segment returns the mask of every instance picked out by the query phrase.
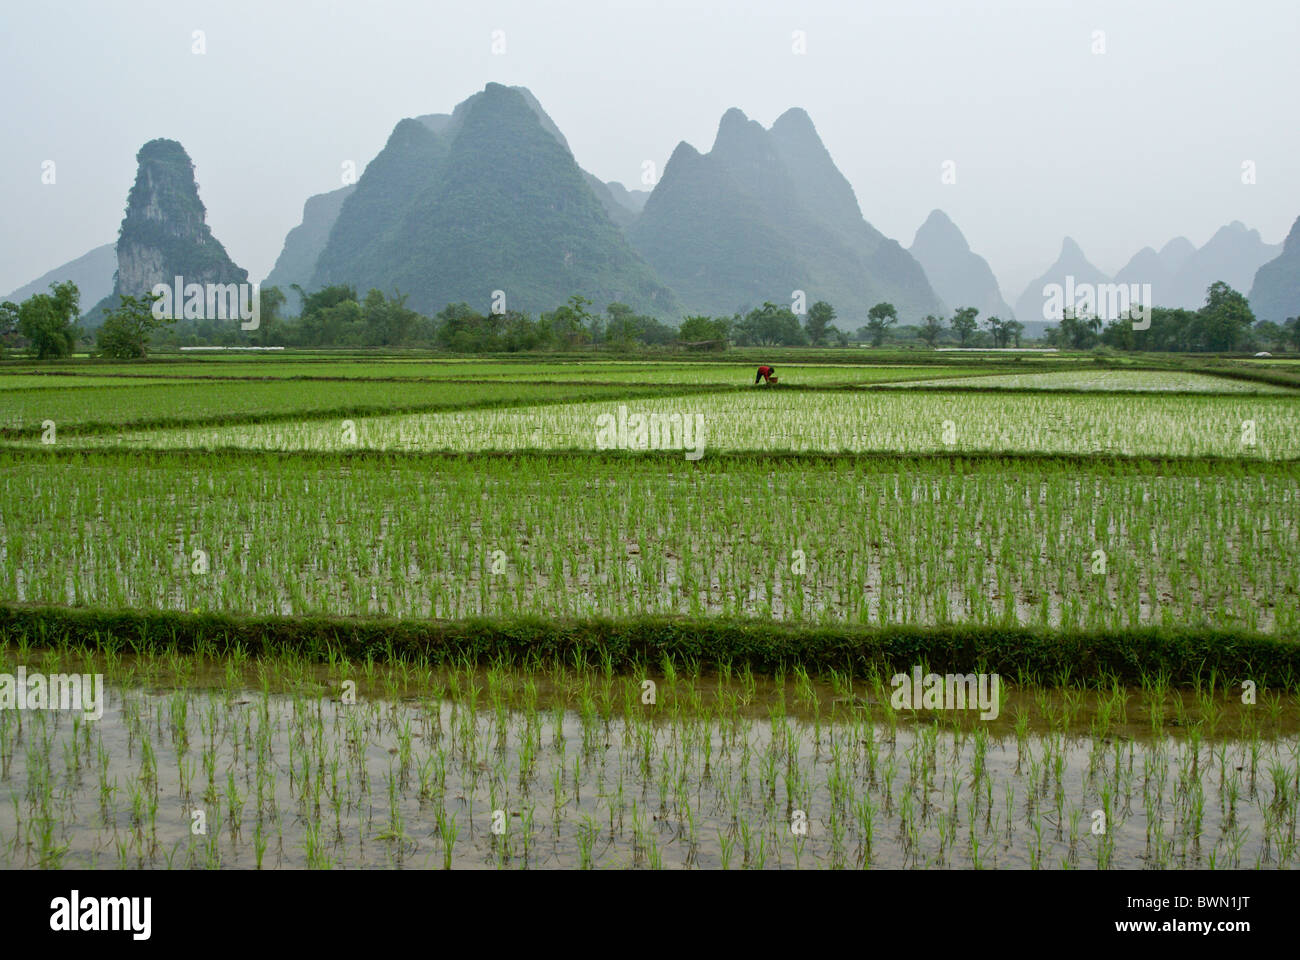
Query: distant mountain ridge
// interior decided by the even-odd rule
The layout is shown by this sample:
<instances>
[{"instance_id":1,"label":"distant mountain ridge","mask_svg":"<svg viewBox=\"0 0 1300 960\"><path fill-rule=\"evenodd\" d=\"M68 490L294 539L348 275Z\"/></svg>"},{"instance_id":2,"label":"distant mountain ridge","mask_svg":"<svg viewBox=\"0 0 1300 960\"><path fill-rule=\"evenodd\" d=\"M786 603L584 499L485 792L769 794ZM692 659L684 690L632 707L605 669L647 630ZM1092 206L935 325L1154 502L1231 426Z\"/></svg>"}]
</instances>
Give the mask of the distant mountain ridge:
<instances>
[{"instance_id":1,"label":"distant mountain ridge","mask_svg":"<svg viewBox=\"0 0 1300 960\"><path fill-rule=\"evenodd\" d=\"M1157 252L1151 247L1143 247L1114 277L1115 282L1143 285L1150 284L1154 306L1164 306L1174 298L1179 272L1187 261L1196 251L1190 241L1180 236L1169 241Z\"/></svg>"},{"instance_id":2,"label":"distant mountain ridge","mask_svg":"<svg viewBox=\"0 0 1300 960\"><path fill-rule=\"evenodd\" d=\"M1269 244L1238 220L1223 226L1199 249L1180 236L1158 249L1143 247L1110 279L1067 236L1055 264L1028 286L1011 310L988 266L943 211L932 211L907 250L866 222L852 187L839 171L805 110L792 107L766 129L735 107L724 112L708 154L680 142L653 191L598 179L578 165L563 134L528 89L491 84L447 112L400 120L358 183L308 198L265 283L280 286L295 308L294 283L311 290L333 282L407 293L409 305L429 314L460 298L484 308L494 290L505 290L508 307L537 313L579 292L597 304L622 299L639 311L675 321L685 313L731 314L773 300L787 304L795 291L835 304L841 328L858 327L874 302L894 302L904 323L966 306L1024 322L1028 336L1042 331L1048 284L1151 284L1155 306L1199 308L1211 283L1221 280L1249 296L1259 318L1282 321L1300 311L1300 219L1282 244ZM175 141L159 139L143 145L117 243L98 247L10 293L19 301L65 278L77 283L92 328L113 295L129 290L138 294L179 274L191 282L236 282L248 278L209 229L188 153Z\"/></svg>"},{"instance_id":3,"label":"distant mountain ridge","mask_svg":"<svg viewBox=\"0 0 1300 960\"><path fill-rule=\"evenodd\" d=\"M935 209L917 231L909 252L923 267L936 292L944 302L949 314L960 307L976 307L980 312L980 320L995 315L1004 320L1014 319L1014 311L1004 300L993 272L985 259L972 251L962 232L943 210Z\"/></svg>"},{"instance_id":4,"label":"distant mountain ridge","mask_svg":"<svg viewBox=\"0 0 1300 960\"><path fill-rule=\"evenodd\" d=\"M115 244L108 243L95 248L87 253L52 270L5 296L0 296L0 302L12 300L19 303L38 293L49 293L50 284L71 281L78 287L83 308L92 306L112 292L117 261Z\"/></svg>"},{"instance_id":5,"label":"distant mountain ridge","mask_svg":"<svg viewBox=\"0 0 1300 960\"><path fill-rule=\"evenodd\" d=\"M616 203L634 213L641 213L650 195L650 191L626 188L622 183L615 181L607 181L605 186Z\"/></svg>"},{"instance_id":6,"label":"distant mountain ridge","mask_svg":"<svg viewBox=\"0 0 1300 960\"><path fill-rule=\"evenodd\" d=\"M1276 258L1260 266L1253 279L1249 296L1252 308L1258 319L1281 324L1290 318L1300 316L1300 217L1297 217L1282 246L1282 250Z\"/></svg>"},{"instance_id":7,"label":"distant mountain ridge","mask_svg":"<svg viewBox=\"0 0 1300 960\"><path fill-rule=\"evenodd\" d=\"M302 222L287 233L283 248L272 270L262 283L267 286L278 286L286 296L285 313L295 316L301 307L292 285L297 284L310 292L310 284L320 255L324 248L344 202L355 191L355 184L350 184L330 192L313 196L304 203Z\"/></svg>"},{"instance_id":8,"label":"distant mountain ridge","mask_svg":"<svg viewBox=\"0 0 1300 960\"><path fill-rule=\"evenodd\" d=\"M1044 288L1054 284L1073 289L1084 284L1108 283L1110 278L1088 260L1079 246L1070 236L1063 238L1061 249L1057 259L1042 275L1030 283L1015 304L1016 318L1026 325L1031 321L1057 323L1061 318L1061 311L1057 309L1049 294L1044 293Z\"/></svg>"},{"instance_id":9,"label":"distant mountain ridge","mask_svg":"<svg viewBox=\"0 0 1300 960\"><path fill-rule=\"evenodd\" d=\"M768 301L790 304L795 291L803 291L808 304L823 299L835 305L842 326L853 328L866 322L868 308L881 301L893 302L903 323L944 308L921 267L897 242L883 236L863 218L851 186L835 166L807 114L799 108L788 110L767 130L734 107L722 116L711 151L703 155L685 141L676 147L638 219L628 228L628 238L692 312L724 315L744 311Z\"/></svg>"},{"instance_id":10,"label":"distant mountain ridge","mask_svg":"<svg viewBox=\"0 0 1300 960\"><path fill-rule=\"evenodd\" d=\"M1257 230L1250 229L1238 220L1221 227L1201 248L1196 248L1185 237L1177 237L1167 243L1158 253L1150 247L1142 248L1114 277L1115 282L1150 284L1154 306L1197 310L1204 305L1207 290L1214 282L1223 281L1242 293L1247 294L1258 269L1281 252L1282 246L1264 244Z\"/></svg>"},{"instance_id":11,"label":"distant mountain ridge","mask_svg":"<svg viewBox=\"0 0 1300 960\"><path fill-rule=\"evenodd\" d=\"M627 211L607 186L580 169L559 130L528 91L493 83L457 106L452 114L401 121L343 203L313 273L312 288L338 283L407 294L409 307L432 315L451 302L464 301L486 310L496 289L504 292L507 308L536 313L554 308L576 293L592 300L597 310L616 300L641 312L676 319L681 304L627 242L609 210Z\"/></svg>"},{"instance_id":12,"label":"distant mountain ridge","mask_svg":"<svg viewBox=\"0 0 1300 960\"><path fill-rule=\"evenodd\" d=\"M1259 268L1283 252L1280 244L1264 244L1258 230L1248 228L1239 221L1234 221L1216 231L1209 241L1186 258L1172 279L1173 289L1169 302L1161 303L1157 297L1157 305L1197 309L1204 305L1208 286L1222 280L1244 295L1249 291Z\"/></svg>"},{"instance_id":13,"label":"distant mountain ridge","mask_svg":"<svg viewBox=\"0 0 1300 960\"><path fill-rule=\"evenodd\" d=\"M1100 284L1150 285L1151 305L1166 308L1198 309L1205 304L1206 292L1213 283L1223 281L1246 296L1260 267L1282 251L1282 246L1263 243L1257 230L1249 229L1238 220L1221 227L1201 248L1196 248L1184 237L1173 238L1157 252L1149 246L1139 250L1112 279L1088 261L1076 242L1066 237L1058 261L1028 286L1016 303L1017 318L1025 322L1025 318L1056 321L1057 317L1043 317L1043 310L1055 305L1042 289L1049 284L1067 285Z\"/></svg>"}]
</instances>

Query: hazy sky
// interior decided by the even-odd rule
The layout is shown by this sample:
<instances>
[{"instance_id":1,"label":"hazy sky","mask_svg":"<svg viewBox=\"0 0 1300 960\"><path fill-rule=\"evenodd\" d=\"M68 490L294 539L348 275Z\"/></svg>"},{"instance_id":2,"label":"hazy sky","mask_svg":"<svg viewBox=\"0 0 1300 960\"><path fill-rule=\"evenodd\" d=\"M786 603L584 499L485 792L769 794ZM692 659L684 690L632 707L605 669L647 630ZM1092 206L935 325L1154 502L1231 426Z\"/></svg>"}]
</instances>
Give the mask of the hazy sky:
<instances>
[{"instance_id":1,"label":"hazy sky","mask_svg":"<svg viewBox=\"0 0 1300 960\"><path fill-rule=\"evenodd\" d=\"M805 107L872 224L907 246L931 208L944 208L994 269L1009 301L1056 258L1063 235L1073 236L1098 268L1114 272L1137 250L1183 234L1199 246L1221 225L1238 219L1278 243L1300 213L1299 4L1296 0L1125 0L1113 2L931 0L563 2L452 3L388 0L339 2L134 0L3 2L0 6L0 87L8 94L0 123L0 291L10 290L116 236L140 145L156 136L180 140L193 159L210 226L238 264L259 280L269 271L307 196L339 187L343 162L369 163L400 118L449 110L490 81L529 87L563 131L583 168L639 187L644 160L661 167L681 139L707 151L724 110L734 105L766 126L791 105ZM55 184L41 183L46 160L54 160ZM944 161L953 161L956 183L942 183ZM493 31L504 32L505 52L493 54ZM806 36L806 54L794 53L793 32ZM1242 183L1246 161L1254 164L1256 183ZM195 31L202 30L206 53L194 53Z\"/></svg>"}]
</instances>

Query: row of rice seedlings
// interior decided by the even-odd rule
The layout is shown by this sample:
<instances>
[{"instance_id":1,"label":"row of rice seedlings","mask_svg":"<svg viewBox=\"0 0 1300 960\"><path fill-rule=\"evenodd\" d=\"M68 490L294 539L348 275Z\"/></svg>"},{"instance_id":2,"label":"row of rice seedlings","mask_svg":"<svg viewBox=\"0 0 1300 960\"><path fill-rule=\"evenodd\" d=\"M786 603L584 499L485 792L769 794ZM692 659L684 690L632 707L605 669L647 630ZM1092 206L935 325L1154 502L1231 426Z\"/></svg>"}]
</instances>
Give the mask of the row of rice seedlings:
<instances>
[{"instance_id":1,"label":"row of rice seedlings","mask_svg":"<svg viewBox=\"0 0 1300 960\"><path fill-rule=\"evenodd\" d=\"M74 464L20 462L0 472L0 598L22 602L289 615L321 614L411 617L642 615L742 616L803 622L1016 624L1103 629L1151 625L1243 628L1285 634L1300 628L1300 527L1295 519L1300 482L1292 472L1186 466L1173 473L1098 466L1081 473L1059 466L971 465L959 476L925 464L905 473L883 464L771 465L741 462L686 473L670 463L647 464L635 474L600 460L424 463L354 461L344 466L284 460L273 473L214 456L194 460L143 458L128 476L114 457Z\"/></svg>"},{"instance_id":2,"label":"row of rice seedlings","mask_svg":"<svg viewBox=\"0 0 1300 960\"><path fill-rule=\"evenodd\" d=\"M505 409L357 417L350 431L335 419L141 431L113 437L85 438L85 444L170 449L242 448L286 451L395 450L488 451L598 449L601 415L618 415L620 404L631 414L702 417L704 453L726 451L862 452L917 453L992 451L996 452L1286 459L1300 456L1300 408L1291 396L1212 396L1167 398L1138 394L954 393L889 390L863 392L743 390L660 397L611 394L603 400ZM590 392L620 389L591 386Z\"/></svg>"},{"instance_id":3,"label":"row of rice seedlings","mask_svg":"<svg viewBox=\"0 0 1300 960\"><path fill-rule=\"evenodd\" d=\"M1300 748L1296 735L1300 690L1277 690L1281 711L1246 707L1211 679L1194 690L1171 691L1158 675L1132 691L1115 685L1018 690L1015 719L989 727L960 712L938 715L893 710L882 675L833 675L827 684L800 673L764 681L747 672L701 676L695 664L658 664L654 703L645 703L641 675L621 675L599 665L549 663L434 666L416 661L313 664L294 652L231 664L206 654L84 655L12 646L4 652L51 670L102 664L113 691L103 722L57 714L9 712L0 727L1 782L11 802L0 816L0 858L9 866L333 867L342 866L917 867L1294 867ZM1183 703L1184 727L1141 733L1141 708L1148 702ZM1207 704L1239 727L1220 739L1207 734ZM361 694L354 704L340 694L350 677Z\"/></svg>"},{"instance_id":4,"label":"row of rice seedlings","mask_svg":"<svg viewBox=\"0 0 1300 960\"><path fill-rule=\"evenodd\" d=\"M254 417L303 415L306 419L330 411L349 410L371 414L388 410L454 409L461 406L534 403L588 397L618 397L627 395L627 387L583 384L562 385L527 382L456 383L450 390L446 383L412 381L324 380L310 381L224 380L187 382L134 379L126 385L60 388L60 378L50 377L43 386L3 391L4 413L0 428L40 433L46 420L55 422L54 443L117 443L117 434L93 438L75 436L80 431L100 432L115 426L125 430L142 423L238 420ZM637 394L655 389L643 386Z\"/></svg>"},{"instance_id":5,"label":"row of rice seedlings","mask_svg":"<svg viewBox=\"0 0 1300 960\"><path fill-rule=\"evenodd\" d=\"M208 379L327 379L402 381L417 380L455 381L470 380L516 381L532 384L540 380L551 382L711 385L750 385L754 366L745 361L720 362L570 361L548 357L540 369L536 359L512 361L397 358L354 360L279 357L251 362L198 360L151 364L97 364L93 369L79 364L50 364L41 375L0 370L0 390L39 387L48 391L73 387L118 384L142 386L154 380L187 380L200 389ZM1011 369L1006 365L993 365L986 360L975 363L921 364L781 363L785 382L803 385L848 385L926 378L969 377L973 374Z\"/></svg>"},{"instance_id":6,"label":"row of rice seedlings","mask_svg":"<svg viewBox=\"0 0 1300 960\"><path fill-rule=\"evenodd\" d=\"M1166 392L1288 394L1288 388L1260 382L1235 380L1198 373L1178 371L1116 370L1082 368L1074 370L1001 374L972 377L929 379L906 382L902 387L968 387L1014 389Z\"/></svg>"}]
</instances>

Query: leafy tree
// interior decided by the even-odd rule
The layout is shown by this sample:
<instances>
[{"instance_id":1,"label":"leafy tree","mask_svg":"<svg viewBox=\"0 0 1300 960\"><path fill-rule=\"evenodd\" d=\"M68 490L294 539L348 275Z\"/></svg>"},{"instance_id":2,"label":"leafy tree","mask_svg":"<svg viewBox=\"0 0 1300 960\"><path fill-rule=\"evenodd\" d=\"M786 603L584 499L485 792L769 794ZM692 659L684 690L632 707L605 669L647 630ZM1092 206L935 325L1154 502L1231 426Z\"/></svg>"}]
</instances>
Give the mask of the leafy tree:
<instances>
[{"instance_id":1,"label":"leafy tree","mask_svg":"<svg viewBox=\"0 0 1300 960\"><path fill-rule=\"evenodd\" d=\"M881 347L888 328L897 322L897 311L891 303L878 303L869 309L867 328L871 333L873 347Z\"/></svg>"},{"instance_id":2,"label":"leafy tree","mask_svg":"<svg viewBox=\"0 0 1300 960\"><path fill-rule=\"evenodd\" d=\"M1285 349L1288 337L1286 329L1282 326L1274 322L1265 320L1257 323L1254 329L1254 334L1265 348L1276 351Z\"/></svg>"},{"instance_id":3,"label":"leafy tree","mask_svg":"<svg viewBox=\"0 0 1300 960\"><path fill-rule=\"evenodd\" d=\"M543 343L543 337L538 325L524 312L509 310L502 316L504 332L505 349L510 352L529 351L538 349Z\"/></svg>"},{"instance_id":4,"label":"leafy tree","mask_svg":"<svg viewBox=\"0 0 1300 960\"><path fill-rule=\"evenodd\" d=\"M644 344L661 346L674 343L677 339L678 331L672 327L651 316L641 316L639 338Z\"/></svg>"},{"instance_id":5,"label":"leafy tree","mask_svg":"<svg viewBox=\"0 0 1300 960\"><path fill-rule=\"evenodd\" d=\"M0 302L0 357L4 357L5 341L12 337L17 332L19 319L19 305L11 301Z\"/></svg>"},{"instance_id":6,"label":"leafy tree","mask_svg":"<svg viewBox=\"0 0 1300 960\"><path fill-rule=\"evenodd\" d=\"M1300 317L1293 317L1287 319L1283 325L1283 329L1287 332L1287 336L1291 344L1296 350L1300 350Z\"/></svg>"},{"instance_id":7,"label":"leafy tree","mask_svg":"<svg viewBox=\"0 0 1300 960\"><path fill-rule=\"evenodd\" d=\"M543 314L541 318L542 325L548 327L555 342L566 349L571 349L590 341L594 317L585 309L593 302L579 295L572 295L568 302L549 314Z\"/></svg>"},{"instance_id":8,"label":"leafy tree","mask_svg":"<svg viewBox=\"0 0 1300 960\"><path fill-rule=\"evenodd\" d=\"M617 301L607 304L606 313L611 324L619 321L623 321L637 315L634 308L625 303Z\"/></svg>"},{"instance_id":9,"label":"leafy tree","mask_svg":"<svg viewBox=\"0 0 1300 960\"><path fill-rule=\"evenodd\" d=\"M291 286L301 297L303 305L302 315L316 314L346 301L357 302L357 295L354 287L345 284L329 285L308 295L298 283Z\"/></svg>"},{"instance_id":10,"label":"leafy tree","mask_svg":"<svg viewBox=\"0 0 1300 960\"><path fill-rule=\"evenodd\" d=\"M833 306L829 302L819 300L812 305L808 311L805 329L808 340L814 346L822 346L828 338L831 325L836 316Z\"/></svg>"},{"instance_id":11,"label":"leafy tree","mask_svg":"<svg viewBox=\"0 0 1300 960\"><path fill-rule=\"evenodd\" d=\"M607 305L606 312L609 318L604 328L604 339L613 349L625 351L632 349L637 343L659 345L672 343L680 337L677 331L651 316L638 314L627 304L618 302Z\"/></svg>"},{"instance_id":12,"label":"leafy tree","mask_svg":"<svg viewBox=\"0 0 1300 960\"><path fill-rule=\"evenodd\" d=\"M976 318L979 312L978 308L968 307L961 307L955 311L951 323L952 329L958 334L960 346L965 347L977 330L977 323Z\"/></svg>"},{"instance_id":13,"label":"leafy tree","mask_svg":"<svg viewBox=\"0 0 1300 960\"><path fill-rule=\"evenodd\" d=\"M630 350L639 339L640 328L639 319L632 307L621 302L607 304L606 313L609 318L604 330L606 341L618 350Z\"/></svg>"},{"instance_id":14,"label":"leafy tree","mask_svg":"<svg viewBox=\"0 0 1300 960\"><path fill-rule=\"evenodd\" d=\"M1134 331L1129 320L1122 318L1116 318L1107 324L1100 337L1101 343L1112 348L1124 350L1134 350L1139 336L1143 331Z\"/></svg>"},{"instance_id":15,"label":"leafy tree","mask_svg":"<svg viewBox=\"0 0 1300 960\"><path fill-rule=\"evenodd\" d=\"M298 292L303 302L298 335L301 342L307 345L362 345L364 338L363 316L355 288L344 284L332 285L310 294L305 293L299 285L294 284L293 288Z\"/></svg>"},{"instance_id":16,"label":"leafy tree","mask_svg":"<svg viewBox=\"0 0 1300 960\"><path fill-rule=\"evenodd\" d=\"M677 339L682 342L691 343L695 342L720 341L725 346L729 336L730 321L726 318L711 318L707 316L697 315L685 317L679 327Z\"/></svg>"},{"instance_id":17,"label":"leafy tree","mask_svg":"<svg viewBox=\"0 0 1300 960\"><path fill-rule=\"evenodd\" d=\"M934 348L943 330L943 320L932 315L927 315L919 331L919 337L932 348Z\"/></svg>"},{"instance_id":18,"label":"leafy tree","mask_svg":"<svg viewBox=\"0 0 1300 960\"><path fill-rule=\"evenodd\" d=\"M737 326L737 340L744 345L765 346L783 345L788 346L806 345L806 335L796 316L788 306L765 302L762 307L751 310Z\"/></svg>"},{"instance_id":19,"label":"leafy tree","mask_svg":"<svg viewBox=\"0 0 1300 960\"><path fill-rule=\"evenodd\" d=\"M1018 331L1022 331L1024 327L1014 320L1004 321L995 316L990 316L984 321L993 339L994 345L999 348L1004 348L1008 346L1014 334L1018 344L1019 336Z\"/></svg>"},{"instance_id":20,"label":"leafy tree","mask_svg":"<svg viewBox=\"0 0 1300 960\"><path fill-rule=\"evenodd\" d=\"M1137 332L1135 338L1137 348L1168 351L1185 352L1196 349L1193 341L1196 334L1196 312L1182 308L1172 309L1153 308L1150 330Z\"/></svg>"},{"instance_id":21,"label":"leafy tree","mask_svg":"<svg viewBox=\"0 0 1300 960\"><path fill-rule=\"evenodd\" d=\"M364 319L360 304L354 299L348 299L340 302L318 315L319 330L317 342L321 344L331 344L349 346L359 346L364 344L365 338Z\"/></svg>"},{"instance_id":22,"label":"leafy tree","mask_svg":"<svg viewBox=\"0 0 1300 960\"><path fill-rule=\"evenodd\" d=\"M421 319L419 315L405 306L408 295L397 293L390 300L378 289L372 288L368 292L362 306L362 315L365 326L365 340L368 345L390 346L407 342L414 334ZM501 324L498 319L492 332L496 335ZM497 349L499 345L495 343L487 349Z\"/></svg>"},{"instance_id":23,"label":"leafy tree","mask_svg":"<svg viewBox=\"0 0 1300 960\"><path fill-rule=\"evenodd\" d=\"M153 304L162 298L150 292L139 298L129 295L122 295L116 308L107 312L103 323L97 333L97 346L102 356L120 360L142 359L147 356L152 332L166 324L175 323L175 316L159 318L153 315Z\"/></svg>"},{"instance_id":24,"label":"leafy tree","mask_svg":"<svg viewBox=\"0 0 1300 960\"><path fill-rule=\"evenodd\" d=\"M1152 307L1150 314L1150 326L1144 330L1133 330L1129 321L1121 319L1111 322L1099 338L1105 344L1119 349L1132 350L1178 352L1224 351L1238 349L1253 349L1252 343L1256 336L1263 342L1273 344L1286 343L1289 327L1285 324L1279 327L1266 321L1253 330L1254 317L1246 298L1226 284L1219 281L1208 288L1206 304L1197 311ZM1061 331L1074 333L1073 337L1061 337L1061 344L1070 345L1087 337L1063 322Z\"/></svg>"},{"instance_id":25,"label":"leafy tree","mask_svg":"<svg viewBox=\"0 0 1300 960\"><path fill-rule=\"evenodd\" d=\"M447 305L434 318L437 325L434 341L440 347L457 352L489 352L499 347L494 341L493 318L481 314L467 303L462 302ZM504 317L500 321L504 327Z\"/></svg>"},{"instance_id":26,"label":"leafy tree","mask_svg":"<svg viewBox=\"0 0 1300 960\"><path fill-rule=\"evenodd\" d=\"M1065 308L1060 325L1049 332L1049 344L1077 349L1090 349L1100 341L1101 320L1086 311L1081 315L1077 314L1074 308Z\"/></svg>"},{"instance_id":27,"label":"leafy tree","mask_svg":"<svg viewBox=\"0 0 1300 960\"><path fill-rule=\"evenodd\" d=\"M16 307L18 332L29 341L30 351L39 359L63 357L72 354L79 332L74 322L79 313L79 291L75 284L69 281L50 285L51 294L35 294Z\"/></svg>"},{"instance_id":28,"label":"leafy tree","mask_svg":"<svg viewBox=\"0 0 1300 960\"><path fill-rule=\"evenodd\" d=\"M638 339L639 328L638 319L634 309L628 304L616 301L607 305L606 310L607 321L604 326L604 338L606 342L622 350L630 349Z\"/></svg>"},{"instance_id":29,"label":"leafy tree","mask_svg":"<svg viewBox=\"0 0 1300 960\"><path fill-rule=\"evenodd\" d=\"M1019 348L1021 345L1021 340L1024 330L1024 326L1020 321L1012 319L1004 322L1003 328L1007 335L1014 343L1015 347Z\"/></svg>"},{"instance_id":30,"label":"leafy tree","mask_svg":"<svg viewBox=\"0 0 1300 960\"><path fill-rule=\"evenodd\" d=\"M1209 351L1229 351L1238 346L1256 320L1245 296L1233 289L1226 282L1216 281L1208 288L1206 302L1198 312L1198 330L1201 349Z\"/></svg>"}]
</instances>

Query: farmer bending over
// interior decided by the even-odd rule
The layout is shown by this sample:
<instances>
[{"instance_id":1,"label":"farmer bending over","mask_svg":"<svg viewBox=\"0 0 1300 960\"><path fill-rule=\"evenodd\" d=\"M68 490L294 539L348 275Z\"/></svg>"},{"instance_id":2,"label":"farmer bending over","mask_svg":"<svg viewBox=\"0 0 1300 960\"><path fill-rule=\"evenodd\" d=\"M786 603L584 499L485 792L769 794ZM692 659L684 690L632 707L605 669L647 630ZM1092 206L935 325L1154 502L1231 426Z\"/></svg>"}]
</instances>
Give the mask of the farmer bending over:
<instances>
[{"instance_id":1,"label":"farmer bending over","mask_svg":"<svg viewBox=\"0 0 1300 960\"><path fill-rule=\"evenodd\" d=\"M774 375L774 368L767 365L763 365L758 367L754 383L756 385L762 380L768 383L773 383L777 381Z\"/></svg>"}]
</instances>

